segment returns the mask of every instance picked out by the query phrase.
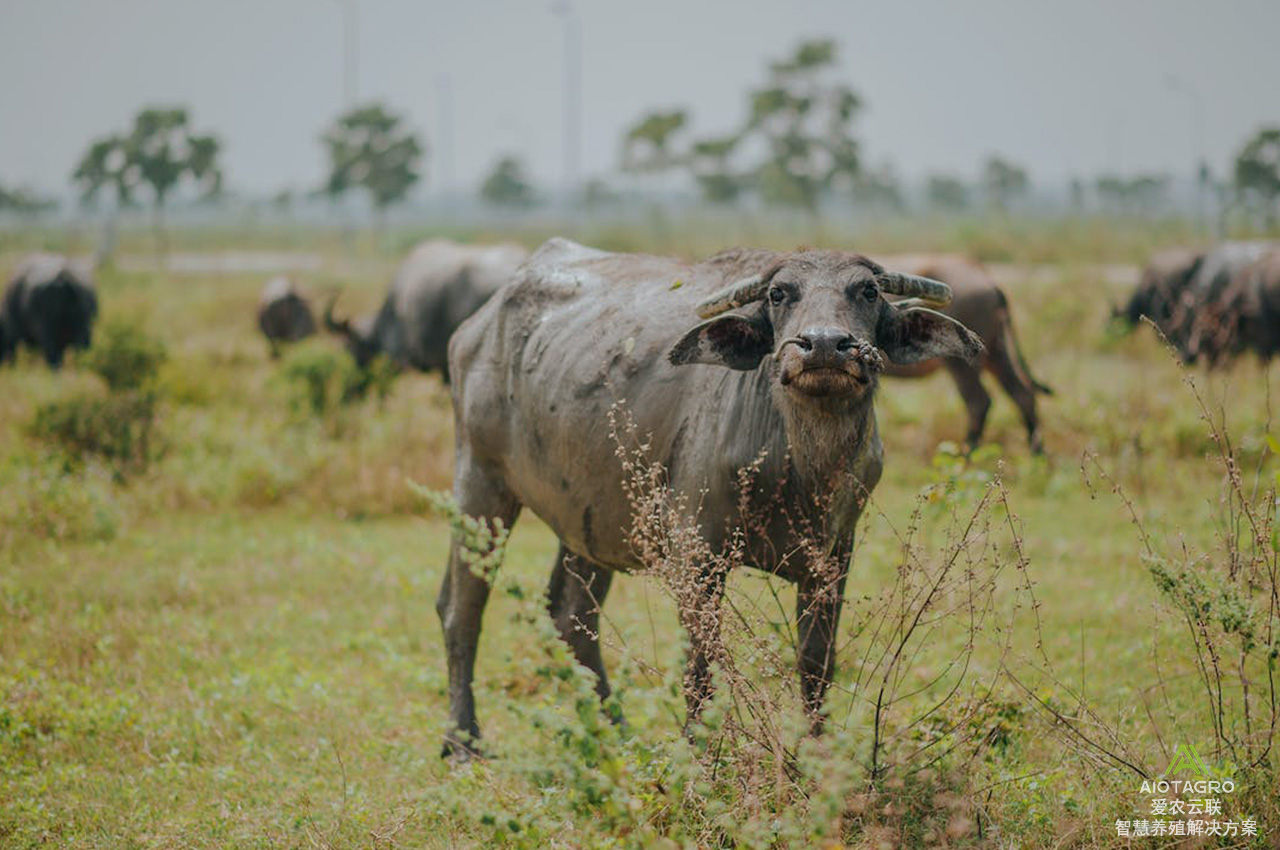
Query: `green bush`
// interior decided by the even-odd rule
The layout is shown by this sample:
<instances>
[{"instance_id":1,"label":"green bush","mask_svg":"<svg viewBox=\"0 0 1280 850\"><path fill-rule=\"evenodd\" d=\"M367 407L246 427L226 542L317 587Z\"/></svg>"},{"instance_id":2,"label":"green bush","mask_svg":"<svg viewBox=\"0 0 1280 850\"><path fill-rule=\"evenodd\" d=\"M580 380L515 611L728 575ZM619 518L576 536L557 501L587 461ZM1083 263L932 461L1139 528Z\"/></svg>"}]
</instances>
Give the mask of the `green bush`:
<instances>
[{"instance_id":1,"label":"green bush","mask_svg":"<svg viewBox=\"0 0 1280 850\"><path fill-rule=\"evenodd\" d=\"M99 332L97 340L88 352L85 362L88 368L103 378L112 393L142 389L154 381L167 358L165 347L160 341L133 325L119 322L107 323Z\"/></svg>"},{"instance_id":2,"label":"green bush","mask_svg":"<svg viewBox=\"0 0 1280 850\"><path fill-rule=\"evenodd\" d=\"M30 434L57 446L69 458L79 463L89 456L97 456L113 464L117 475L145 468L155 454L156 396L146 391L116 392L105 396L85 393L39 405L30 428Z\"/></svg>"},{"instance_id":3,"label":"green bush","mask_svg":"<svg viewBox=\"0 0 1280 850\"><path fill-rule=\"evenodd\" d=\"M336 424L333 417L341 410L360 402L372 393L381 403L387 396L396 371L385 358L379 357L363 370L346 354L320 345L303 345L297 347L288 354L282 370L284 381L290 387L294 409Z\"/></svg>"}]
</instances>

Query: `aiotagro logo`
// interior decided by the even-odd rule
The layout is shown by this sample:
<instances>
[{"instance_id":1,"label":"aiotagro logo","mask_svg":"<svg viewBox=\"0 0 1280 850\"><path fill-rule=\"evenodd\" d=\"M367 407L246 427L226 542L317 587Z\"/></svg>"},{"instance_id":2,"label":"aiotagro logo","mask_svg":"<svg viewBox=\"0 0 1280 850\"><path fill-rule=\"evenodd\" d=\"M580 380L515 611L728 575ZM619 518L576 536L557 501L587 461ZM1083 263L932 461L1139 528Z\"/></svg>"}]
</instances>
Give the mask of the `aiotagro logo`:
<instances>
[{"instance_id":1,"label":"aiotagro logo","mask_svg":"<svg viewBox=\"0 0 1280 850\"><path fill-rule=\"evenodd\" d=\"M1238 820L1224 818L1222 795L1230 795L1236 789L1230 770L1214 770L1207 765L1191 744L1181 744L1176 747L1173 757L1164 774L1155 780L1144 780L1140 792L1150 798L1149 818L1116 821L1117 836L1258 836L1256 819L1249 817Z\"/></svg>"}]
</instances>

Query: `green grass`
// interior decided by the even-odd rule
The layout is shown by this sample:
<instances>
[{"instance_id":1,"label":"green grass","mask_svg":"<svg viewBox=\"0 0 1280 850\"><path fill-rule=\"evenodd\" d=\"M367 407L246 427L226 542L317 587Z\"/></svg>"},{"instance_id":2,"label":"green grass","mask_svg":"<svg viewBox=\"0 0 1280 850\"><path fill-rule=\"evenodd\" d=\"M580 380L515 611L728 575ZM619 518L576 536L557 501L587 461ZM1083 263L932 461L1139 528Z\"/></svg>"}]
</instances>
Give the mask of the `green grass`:
<instances>
[{"instance_id":1,"label":"green grass","mask_svg":"<svg viewBox=\"0 0 1280 850\"><path fill-rule=\"evenodd\" d=\"M453 431L445 391L435 377L403 375L383 403L368 399L323 422L297 408L295 393L257 335L252 312L265 276L106 272L100 281L104 318L141 324L170 352L159 378L158 457L148 468L121 478L94 461L74 466L28 428L38 405L103 387L77 364L54 376L31 356L0 372L0 846L152 847L483 846L565 818L561 847L597 843L596 815L567 807L580 778L563 731L574 724L574 683L559 680L537 601L556 548L552 534L529 514L518 523L486 620L477 675L477 702L494 761L454 771L437 757L446 708L444 659L434 603L447 549L447 528L428 515L406 482L448 487ZM1078 261L1008 287L1026 357L1058 394L1041 402L1049 458L1030 458L1014 407L998 392L986 435L997 451L976 461L978 473L1003 472L1040 608L1010 613L1016 638L1009 664L1051 702L1066 707L1080 690L1149 765L1162 770L1171 741L1155 737L1146 702L1169 735L1212 740L1182 625L1169 613L1148 573L1138 531L1090 460L1093 456L1134 501L1160 545L1213 554L1223 517L1221 468L1183 377L1147 330L1118 340L1105 333L1107 312L1121 292ZM1008 747L933 781L975 796L1007 842L1036 847L1068 834L1072 845L1115 845L1113 819L1140 815L1135 777L1110 767L1092 768L1023 692L1003 685L1000 698L1015 704ZM930 465L939 442L963 436L962 405L945 376L885 384L878 407L887 449L887 470L862 527L842 629L847 642L900 562L900 532L923 490L947 477ZM656 787L637 776L680 755L679 633L671 603L652 579L621 577L608 600L603 640L628 717L630 789ZM1223 409L1246 470L1272 480L1270 371L1243 361L1229 374L1197 378L1216 410ZM345 285L344 310L376 307L392 262L376 253L352 262L321 242L328 270L304 283ZM983 490L969 468L952 499L928 508L917 544L928 559L942 549L950 512L970 509ZM734 578L734 598L777 625L788 621L789 588L744 573ZM1037 233L1010 258L1044 263L1105 236L1085 227ZM907 671L910 681L925 681L964 635L944 628ZM662 826L725 814L672 811L653 790L640 800L636 822ZM845 734L859 753L867 732L851 697L835 692L831 716L855 718ZM948 795L924 783L918 830L946 815ZM851 839L874 847L900 819L864 816ZM723 788L710 794L732 813L765 810L769 805ZM1133 259L1137 235L1088 254L1109 261ZM1010 539L999 522L992 524L990 558L1011 559ZM976 647L974 676L992 674L998 659L986 643ZM937 847L977 842L961 825L954 836L930 833ZM906 235L883 233L886 248L905 248ZM812 802L776 817L804 820ZM853 681L846 652L841 683Z\"/></svg>"}]
</instances>

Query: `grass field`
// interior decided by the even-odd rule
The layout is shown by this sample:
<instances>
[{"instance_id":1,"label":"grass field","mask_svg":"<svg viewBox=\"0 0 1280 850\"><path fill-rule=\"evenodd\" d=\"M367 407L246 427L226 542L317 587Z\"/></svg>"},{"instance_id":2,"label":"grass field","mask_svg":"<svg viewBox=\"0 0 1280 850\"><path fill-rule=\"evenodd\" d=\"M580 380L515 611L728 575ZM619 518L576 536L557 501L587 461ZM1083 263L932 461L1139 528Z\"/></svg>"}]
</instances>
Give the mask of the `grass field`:
<instances>
[{"instance_id":1,"label":"grass field","mask_svg":"<svg viewBox=\"0 0 1280 850\"><path fill-rule=\"evenodd\" d=\"M447 393L435 376L401 375L386 396L315 414L286 374L294 362L331 359L337 343L318 339L276 364L255 329L253 308L266 275L173 273L123 263L99 276L104 324L129 323L164 342L152 457L131 468L71 458L30 426L41 404L106 391L81 361L54 375L29 355L0 372L0 847L204 847L701 846L1127 846L1114 821L1150 817L1138 770L1157 776L1185 743L1236 780L1223 817L1257 819L1261 837L1184 839L1179 846L1280 846L1280 786L1268 760L1254 770L1243 764L1246 702L1254 747L1275 739L1265 728L1275 613L1267 601L1275 475L1270 370L1248 359L1215 376L1180 371L1147 327L1125 338L1107 330L1107 315L1126 287L1111 265L1135 262L1159 235L1045 227L1026 236L958 231L913 245L898 231L869 235L868 253L971 247L1000 265L1028 361L1057 394L1040 402L1049 456L1030 457L1013 404L996 392L985 448L968 462L937 447L964 436L963 405L945 376L883 384L878 405L888 462L855 551L828 739L800 745L800 709L786 699L787 587L743 572L731 592L747 633L743 663L782 707L773 721L797 759L798 773L750 740L749 710L731 705L704 736L733 752L701 752L682 737L681 642L672 603L657 579L625 576L613 584L602 638L629 725L616 728L581 707L586 675L573 672L540 609L555 539L531 514L518 522L485 624L476 694L491 760L456 768L438 759L446 708L444 654L433 604L447 550L448 526L426 510L407 482L448 488L453 446ZM988 627L971 634L960 579L892 676L902 695L885 724L898 738L887 769L868 776L869 717L862 681L889 590L937 571L975 510L978 532L960 548L968 575L991 575ZM329 241L292 235L284 247L318 252L323 270L301 276L315 292L341 282L344 310L375 308L394 264L395 251L345 253ZM1216 648L1240 646L1246 620L1256 627L1244 665L1222 656L1223 707L1208 699L1176 582L1162 592L1151 566L1163 566L1219 602L1200 627ZM1247 501L1267 523L1264 540L1250 530L1210 427L1224 421ZM926 766L910 754L931 733L949 754ZM1244 586L1238 621L1223 620L1230 588ZM715 235L664 245L666 251L701 252ZM229 248L204 234L189 237L191 251ZM5 243L5 267L37 236ZM904 550L923 572L905 580ZM1227 575L1261 566L1254 582ZM961 718L938 733L937 717Z\"/></svg>"}]
</instances>

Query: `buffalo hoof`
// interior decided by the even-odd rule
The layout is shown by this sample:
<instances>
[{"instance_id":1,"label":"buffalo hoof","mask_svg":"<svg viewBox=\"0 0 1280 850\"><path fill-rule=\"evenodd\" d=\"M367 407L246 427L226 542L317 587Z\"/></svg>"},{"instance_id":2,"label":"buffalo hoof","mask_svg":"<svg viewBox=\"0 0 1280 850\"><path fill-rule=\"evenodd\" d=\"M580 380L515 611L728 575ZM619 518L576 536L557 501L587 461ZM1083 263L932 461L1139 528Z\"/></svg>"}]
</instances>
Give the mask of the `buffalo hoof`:
<instances>
[{"instance_id":1,"label":"buffalo hoof","mask_svg":"<svg viewBox=\"0 0 1280 850\"><path fill-rule=\"evenodd\" d=\"M484 760L486 755L473 740L466 742L455 736L446 736L440 754L441 758L457 764L462 764L477 760Z\"/></svg>"}]
</instances>

